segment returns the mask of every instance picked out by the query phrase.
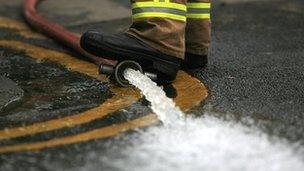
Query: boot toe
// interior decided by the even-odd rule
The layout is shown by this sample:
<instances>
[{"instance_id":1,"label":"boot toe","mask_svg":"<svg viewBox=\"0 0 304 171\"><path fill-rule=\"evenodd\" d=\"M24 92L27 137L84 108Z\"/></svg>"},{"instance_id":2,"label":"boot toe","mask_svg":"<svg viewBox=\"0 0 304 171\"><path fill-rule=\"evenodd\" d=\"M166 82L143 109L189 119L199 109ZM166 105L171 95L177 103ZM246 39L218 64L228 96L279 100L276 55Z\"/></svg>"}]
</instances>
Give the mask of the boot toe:
<instances>
[{"instance_id":1,"label":"boot toe","mask_svg":"<svg viewBox=\"0 0 304 171\"><path fill-rule=\"evenodd\" d=\"M98 50L104 40L104 38L102 34L98 32L94 31L87 31L81 36L80 41L80 46L85 50L90 53L94 54L95 51L96 53L97 48Z\"/></svg>"},{"instance_id":2,"label":"boot toe","mask_svg":"<svg viewBox=\"0 0 304 171\"><path fill-rule=\"evenodd\" d=\"M161 73L160 78L171 81L175 79L177 71L179 68L181 61L182 60L175 57L164 54L152 48L148 45L134 37L126 34L120 34L112 35L95 31L87 31L81 36L80 43L82 48L86 51L94 55L109 59L121 61L126 60L133 60L138 62L145 66L149 69L154 69Z\"/></svg>"}]
</instances>

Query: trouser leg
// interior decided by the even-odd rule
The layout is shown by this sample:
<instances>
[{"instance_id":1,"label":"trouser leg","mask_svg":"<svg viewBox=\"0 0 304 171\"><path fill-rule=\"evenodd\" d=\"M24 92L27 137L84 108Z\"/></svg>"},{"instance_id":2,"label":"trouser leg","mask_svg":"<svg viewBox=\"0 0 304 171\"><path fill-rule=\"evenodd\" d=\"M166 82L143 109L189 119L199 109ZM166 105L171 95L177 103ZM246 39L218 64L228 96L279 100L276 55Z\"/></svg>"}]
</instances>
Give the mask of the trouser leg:
<instances>
[{"instance_id":1,"label":"trouser leg","mask_svg":"<svg viewBox=\"0 0 304 171\"><path fill-rule=\"evenodd\" d=\"M186 36L186 52L191 53L199 55L207 55L209 49L211 37L211 30L210 9L210 0L188 0L187 7L187 15Z\"/></svg>"},{"instance_id":2,"label":"trouser leg","mask_svg":"<svg viewBox=\"0 0 304 171\"><path fill-rule=\"evenodd\" d=\"M187 5L187 19L185 39L186 41L186 51L185 55L186 61L190 68L203 67L206 63L210 45L211 37L211 25L210 14L211 0L188 0Z\"/></svg>"},{"instance_id":3,"label":"trouser leg","mask_svg":"<svg viewBox=\"0 0 304 171\"><path fill-rule=\"evenodd\" d=\"M163 77L163 79L171 81L175 79L177 72L184 57L185 49L185 39L186 13L187 9L186 4L187 0L132 0L132 17L133 23L127 31L121 34L113 35L92 30L88 31L81 36L81 44L82 48L91 53L106 58L114 59L118 61L129 60L133 60L139 63L148 70L156 70L159 77Z\"/></svg>"},{"instance_id":4,"label":"trouser leg","mask_svg":"<svg viewBox=\"0 0 304 171\"><path fill-rule=\"evenodd\" d=\"M133 23L127 33L132 35L136 37L149 45L163 53L179 58L183 59L185 50L185 37L186 15L186 4L187 0L158 0L146 1L132 0L132 15Z\"/></svg>"}]
</instances>

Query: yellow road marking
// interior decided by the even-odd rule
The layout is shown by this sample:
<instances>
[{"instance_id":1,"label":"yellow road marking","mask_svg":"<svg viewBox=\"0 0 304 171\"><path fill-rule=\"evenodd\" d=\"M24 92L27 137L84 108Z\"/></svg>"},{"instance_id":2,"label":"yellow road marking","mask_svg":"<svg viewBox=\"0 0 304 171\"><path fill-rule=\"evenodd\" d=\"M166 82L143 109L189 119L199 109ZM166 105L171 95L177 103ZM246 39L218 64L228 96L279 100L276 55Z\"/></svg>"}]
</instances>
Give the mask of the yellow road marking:
<instances>
[{"instance_id":1,"label":"yellow road marking","mask_svg":"<svg viewBox=\"0 0 304 171\"><path fill-rule=\"evenodd\" d=\"M62 138L54 139L42 142L31 143L19 144L21 145L8 146L0 148L0 153L18 152L23 151L36 150L58 146L60 146L70 144L77 142L83 142L88 141L94 139L110 137L126 131L134 129L139 127L148 126L152 124L157 122L156 116L154 115L147 115L147 116L120 124L114 125L108 127L96 129L92 131L86 132L71 136L69 136Z\"/></svg>"},{"instance_id":2,"label":"yellow road marking","mask_svg":"<svg viewBox=\"0 0 304 171\"><path fill-rule=\"evenodd\" d=\"M182 71L180 71L173 85L176 88L178 95L174 100L176 103L176 105L180 107L183 111L187 111L194 107L199 105L202 102L208 97L208 91L206 87L202 82L195 78Z\"/></svg>"},{"instance_id":3,"label":"yellow road marking","mask_svg":"<svg viewBox=\"0 0 304 171\"><path fill-rule=\"evenodd\" d=\"M21 136L30 135L39 133L58 129L66 127L70 127L81 124L87 123L93 120L101 118L108 114L118 110L126 107L137 101L140 97L139 92L131 88L121 88L112 86L110 91L114 93L114 95L112 98L108 99L102 104L97 107L82 113L58 119L55 119L26 126L0 130L0 139L6 139L13 138ZM80 60L67 54L46 49L27 44L21 42L13 41L0 40L0 46L20 51L24 51L29 56L39 60L51 60L62 64L73 71L76 71L90 76L95 78L102 79L99 76L97 67L93 64L85 61Z\"/></svg>"},{"instance_id":4,"label":"yellow road marking","mask_svg":"<svg viewBox=\"0 0 304 171\"><path fill-rule=\"evenodd\" d=\"M46 39L46 36L43 35L33 31L24 23L18 21L3 17L0 16L0 28L3 28L12 29L16 30L19 34L20 35L26 38L41 39Z\"/></svg>"},{"instance_id":5,"label":"yellow road marking","mask_svg":"<svg viewBox=\"0 0 304 171\"><path fill-rule=\"evenodd\" d=\"M37 142L33 143L27 143L1 147L0 149L0 153L5 153L25 151L33 151L64 145L83 142L91 140L109 137L114 136L120 133L127 131L132 130L136 128L148 126L158 122L158 120L155 114L150 113L150 114L140 118L127 122L113 125L74 135L61 138L57 138L46 141ZM183 111L186 111L196 106L201 102L208 96L208 92L205 86L196 79L190 76L184 72L179 72L177 79L174 84L174 86L177 90L179 94L175 100L178 106L180 106Z\"/></svg>"},{"instance_id":6,"label":"yellow road marking","mask_svg":"<svg viewBox=\"0 0 304 171\"><path fill-rule=\"evenodd\" d=\"M50 120L48 121L36 123L31 125L1 130L0 133L0 140L35 134L49 131L59 129L66 127L72 127L76 125L84 124L103 117L118 110L129 106L138 100L138 97L134 96L134 92L126 92L126 94L120 94L116 95L112 98L108 99L103 103L97 107L76 115L68 116L63 118Z\"/></svg>"},{"instance_id":7,"label":"yellow road marking","mask_svg":"<svg viewBox=\"0 0 304 171\"><path fill-rule=\"evenodd\" d=\"M67 68L73 71L76 71L90 76L95 78L100 79L100 76L98 72L98 68L92 63L78 59L77 58L67 54L60 52L43 48L28 44L17 41L9 40L0 40L0 46L6 47L17 51L23 51L29 56L36 59L40 62L47 60L53 61L60 64L64 65Z\"/></svg>"},{"instance_id":8,"label":"yellow road marking","mask_svg":"<svg viewBox=\"0 0 304 171\"><path fill-rule=\"evenodd\" d=\"M0 130L0 139L5 139L34 134L77 125L89 122L96 119L101 118L110 113L128 106L140 98L139 92L134 90L131 88L120 88L112 86L111 91L116 95L109 99L98 107L79 114L63 118L37 123L31 125L3 130ZM158 121L155 115L151 113L143 117L127 122L89 131L75 135L40 142L19 144L10 146L5 146L0 148L0 153L15 152L29 150L36 150L68 144L87 141L94 139L103 138L113 136L125 131L131 130L139 127L148 126ZM104 80L104 77L99 77L97 68L94 64L84 61L63 53L54 51L16 41L12 41L0 40L0 45L11 49L24 51L29 56L41 61L46 60L54 61L63 65L73 71L76 71L90 76L100 80ZM177 89L178 95L175 101L182 110L187 111L200 103L208 96L208 92L205 86L198 80L190 76L184 72L179 72L177 78L177 79L173 85ZM35 35L40 35L29 30L27 26L19 22L0 17L0 27L11 28L19 31L19 33L25 37L36 38Z\"/></svg>"}]
</instances>

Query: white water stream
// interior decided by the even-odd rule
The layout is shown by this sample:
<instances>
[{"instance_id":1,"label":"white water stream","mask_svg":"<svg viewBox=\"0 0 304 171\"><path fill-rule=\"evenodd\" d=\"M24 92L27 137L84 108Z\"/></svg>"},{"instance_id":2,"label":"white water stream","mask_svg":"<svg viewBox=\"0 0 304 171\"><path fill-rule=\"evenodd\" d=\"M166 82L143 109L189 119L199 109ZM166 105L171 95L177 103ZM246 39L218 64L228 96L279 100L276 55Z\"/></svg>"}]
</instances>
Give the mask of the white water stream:
<instances>
[{"instance_id":1,"label":"white water stream","mask_svg":"<svg viewBox=\"0 0 304 171\"><path fill-rule=\"evenodd\" d=\"M163 123L165 126L157 126L151 127L145 130L140 130L135 134L124 136L127 139L119 139L118 142L129 142L118 147L109 144L109 148L113 148L109 157L102 157L98 159L106 168L111 168L111 170L140 171L225 171L290 171L300 171L304 170L303 149L285 140L267 135L253 125L247 126L233 120L225 120L217 118L211 113L205 113L203 117L197 118L193 118L190 116L185 117L183 112L177 107L171 99L167 98L163 90L148 78L137 71L131 70L125 71L125 77L135 86L141 90L143 94L151 103L151 108ZM100 162L95 165L90 162L83 170L98 170ZM87 156L93 160L96 160L96 155L93 153Z\"/></svg>"},{"instance_id":2,"label":"white water stream","mask_svg":"<svg viewBox=\"0 0 304 171\"><path fill-rule=\"evenodd\" d=\"M133 85L137 87L149 102L151 102L151 108L153 112L157 114L158 118L163 122L164 126L173 126L177 124L181 124L182 125L184 124L185 114L181 111L179 107L176 106L173 100L167 97L165 93L161 88L157 86L155 82L154 82L146 76L137 71L131 69L127 69L125 73L125 78Z\"/></svg>"},{"instance_id":3,"label":"white water stream","mask_svg":"<svg viewBox=\"0 0 304 171\"><path fill-rule=\"evenodd\" d=\"M204 116L199 118L185 117L184 113L179 109L171 99L167 98L163 90L159 87L147 77L137 71L131 70L125 71L125 78L132 84L141 90L143 95L151 102L151 108L158 117L163 122L164 126L152 127L147 130L142 132L132 140L132 145L126 148L123 153L128 157L121 160L113 161L114 166L121 170L167 170L179 170L183 171L190 170L243 170L265 170L269 171L274 170L304 170L303 149L284 140L274 137L270 137L254 126L249 127L235 121L227 121L214 117L210 114L206 113Z\"/></svg>"}]
</instances>

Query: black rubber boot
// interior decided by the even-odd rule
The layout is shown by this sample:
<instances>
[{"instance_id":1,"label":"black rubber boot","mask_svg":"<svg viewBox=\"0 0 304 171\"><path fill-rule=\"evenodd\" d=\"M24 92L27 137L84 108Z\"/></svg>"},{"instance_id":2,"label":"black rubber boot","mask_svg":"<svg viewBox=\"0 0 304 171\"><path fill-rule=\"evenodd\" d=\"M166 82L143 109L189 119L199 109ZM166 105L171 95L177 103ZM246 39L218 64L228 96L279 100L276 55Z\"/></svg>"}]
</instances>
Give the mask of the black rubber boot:
<instances>
[{"instance_id":1,"label":"black rubber boot","mask_svg":"<svg viewBox=\"0 0 304 171\"><path fill-rule=\"evenodd\" d=\"M193 69L202 68L206 67L206 66L208 62L208 56L206 55L197 55L189 53L186 52L185 55L185 59L182 63L181 65L182 69L186 69L185 70L189 69Z\"/></svg>"},{"instance_id":2,"label":"black rubber boot","mask_svg":"<svg viewBox=\"0 0 304 171\"><path fill-rule=\"evenodd\" d=\"M147 69L153 69L157 71L158 78L166 81L171 82L175 79L182 60L176 57L170 56L162 53L148 46L148 45L134 37L125 33L113 35L109 35L105 33L101 33L96 31L88 31L82 35L80 44L83 49L92 54L106 58L120 61L127 60L133 60L141 64L144 70Z\"/></svg>"}]
</instances>

